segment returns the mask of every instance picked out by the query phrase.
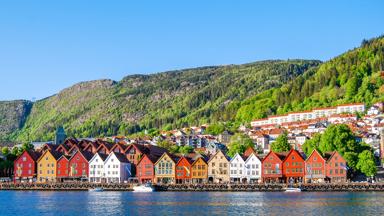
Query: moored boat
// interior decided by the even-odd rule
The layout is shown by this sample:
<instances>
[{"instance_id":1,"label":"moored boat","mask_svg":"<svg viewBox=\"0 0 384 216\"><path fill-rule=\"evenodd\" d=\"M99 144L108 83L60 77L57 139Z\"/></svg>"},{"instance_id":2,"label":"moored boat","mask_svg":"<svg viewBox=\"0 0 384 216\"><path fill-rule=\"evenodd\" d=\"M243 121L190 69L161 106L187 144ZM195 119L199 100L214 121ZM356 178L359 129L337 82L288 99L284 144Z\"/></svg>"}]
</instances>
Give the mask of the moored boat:
<instances>
[{"instance_id":1,"label":"moored boat","mask_svg":"<svg viewBox=\"0 0 384 216\"><path fill-rule=\"evenodd\" d=\"M154 192L155 190L155 188L150 184L144 184L146 185L142 185L134 186L133 188L133 192Z\"/></svg>"},{"instance_id":2,"label":"moored boat","mask_svg":"<svg viewBox=\"0 0 384 216\"><path fill-rule=\"evenodd\" d=\"M299 188L297 188L289 187L285 189L285 192L299 192L303 191Z\"/></svg>"},{"instance_id":3,"label":"moored boat","mask_svg":"<svg viewBox=\"0 0 384 216\"><path fill-rule=\"evenodd\" d=\"M95 188L89 189L90 192L101 192L105 190L101 187L97 187Z\"/></svg>"}]
</instances>

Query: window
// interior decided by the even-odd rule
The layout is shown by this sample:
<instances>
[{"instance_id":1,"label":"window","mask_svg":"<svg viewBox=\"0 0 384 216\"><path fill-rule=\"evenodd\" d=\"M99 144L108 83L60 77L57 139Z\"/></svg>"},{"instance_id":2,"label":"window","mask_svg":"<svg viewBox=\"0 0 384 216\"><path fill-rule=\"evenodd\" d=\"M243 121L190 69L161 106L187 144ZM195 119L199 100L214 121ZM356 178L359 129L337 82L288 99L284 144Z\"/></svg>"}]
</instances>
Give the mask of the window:
<instances>
[{"instance_id":1,"label":"window","mask_svg":"<svg viewBox=\"0 0 384 216\"><path fill-rule=\"evenodd\" d=\"M26 161L26 157L24 155L22 160L25 162Z\"/></svg>"}]
</instances>

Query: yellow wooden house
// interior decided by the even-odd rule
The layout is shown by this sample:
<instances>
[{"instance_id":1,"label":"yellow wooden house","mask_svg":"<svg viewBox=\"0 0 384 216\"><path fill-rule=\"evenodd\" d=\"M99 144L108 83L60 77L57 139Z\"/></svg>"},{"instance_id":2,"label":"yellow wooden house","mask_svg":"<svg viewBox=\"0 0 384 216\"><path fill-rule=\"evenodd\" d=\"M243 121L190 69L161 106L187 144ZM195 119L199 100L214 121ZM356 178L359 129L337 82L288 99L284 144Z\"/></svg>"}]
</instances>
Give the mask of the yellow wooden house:
<instances>
[{"instance_id":1,"label":"yellow wooden house","mask_svg":"<svg viewBox=\"0 0 384 216\"><path fill-rule=\"evenodd\" d=\"M176 178L175 170L176 164L178 160L178 158L174 156L167 153L164 153L158 160L155 164L155 182L158 183L165 183L163 184L175 183L175 176Z\"/></svg>"},{"instance_id":2,"label":"yellow wooden house","mask_svg":"<svg viewBox=\"0 0 384 216\"><path fill-rule=\"evenodd\" d=\"M201 156L201 157L196 158L192 164L191 169L191 170L192 176L191 174L192 183L204 183L207 181L208 175L208 165L205 159Z\"/></svg>"},{"instance_id":3,"label":"yellow wooden house","mask_svg":"<svg viewBox=\"0 0 384 216\"><path fill-rule=\"evenodd\" d=\"M52 150L46 150L42 155L37 161L37 182L41 183L50 182L56 182L56 179L57 161L61 155L59 152L56 152Z\"/></svg>"}]
</instances>

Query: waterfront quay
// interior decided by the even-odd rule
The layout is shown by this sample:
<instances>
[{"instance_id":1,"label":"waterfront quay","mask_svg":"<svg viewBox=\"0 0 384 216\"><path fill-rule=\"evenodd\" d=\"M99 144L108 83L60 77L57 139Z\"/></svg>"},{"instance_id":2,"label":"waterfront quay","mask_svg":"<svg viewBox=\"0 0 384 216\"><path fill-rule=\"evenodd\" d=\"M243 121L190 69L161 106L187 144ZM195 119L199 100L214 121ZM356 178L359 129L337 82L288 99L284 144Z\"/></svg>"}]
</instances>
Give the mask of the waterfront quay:
<instances>
[{"instance_id":1,"label":"waterfront quay","mask_svg":"<svg viewBox=\"0 0 384 216\"><path fill-rule=\"evenodd\" d=\"M245 191L248 192L276 192L283 191L289 186L286 184L159 184L155 185L156 191L174 191L205 192L210 191L233 192ZM0 184L0 190L21 190L56 191L79 191L88 190L96 188L102 188L106 191L133 191L133 187L136 184L113 184L107 183L103 184L85 183L78 183L5 183ZM384 191L384 183L356 183L330 184L325 183L321 184L303 184L299 187L304 191L311 192L321 191L325 192L346 191L352 192L375 191Z\"/></svg>"}]
</instances>

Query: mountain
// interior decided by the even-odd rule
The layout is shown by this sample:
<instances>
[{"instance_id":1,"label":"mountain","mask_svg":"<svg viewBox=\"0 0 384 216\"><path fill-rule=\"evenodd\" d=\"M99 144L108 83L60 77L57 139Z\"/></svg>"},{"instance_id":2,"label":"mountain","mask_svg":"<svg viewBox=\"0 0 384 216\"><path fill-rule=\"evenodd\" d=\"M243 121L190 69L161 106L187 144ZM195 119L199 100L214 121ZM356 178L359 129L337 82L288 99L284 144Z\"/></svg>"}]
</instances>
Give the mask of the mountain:
<instances>
[{"instance_id":1,"label":"mountain","mask_svg":"<svg viewBox=\"0 0 384 216\"><path fill-rule=\"evenodd\" d=\"M363 102L369 105L377 101L384 101L384 36L368 40L363 40L361 46L348 51L324 63L314 60L283 60L265 61L239 65L213 66L165 72L148 75L131 75L118 82L110 80L101 80L79 83L48 98L33 103L25 101L0 102L0 140L21 141L52 140L55 128L62 124L71 136L80 137L105 136L119 134L129 134L151 128L166 129L223 121L246 123L254 119L262 118L272 114L281 114L293 111L307 110L316 107L334 106L342 103Z\"/></svg>"},{"instance_id":2,"label":"mountain","mask_svg":"<svg viewBox=\"0 0 384 216\"><path fill-rule=\"evenodd\" d=\"M16 130L23 126L30 112L32 105L32 103L28 101L19 100L17 101L0 101L0 137L4 136L11 133Z\"/></svg>"},{"instance_id":3,"label":"mountain","mask_svg":"<svg viewBox=\"0 0 384 216\"><path fill-rule=\"evenodd\" d=\"M148 75L131 75L118 82L110 80L100 80L80 83L64 90L57 94L34 103L24 122L25 117L6 119L11 122L19 122L18 127L14 127L2 136L2 140L23 141L52 140L55 129L60 125L64 126L70 136L81 137L102 136L120 134L130 134L144 129L157 128L167 129L189 125L195 125L215 121L226 121L234 119L239 104L244 100L268 89L277 88L301 75L307 71L318 67L322 62L314 60L276 60L256 62L248 64L205 67L159 73Z\"/></svg>"},{"instance_id":4,"label":"mountain","mask_svg":"<svg viewBox=\"0 0 384 216\"><path fill-rule=\"evenodd\" d=\"M262 118L272 114L283 114L292 111L299 111L308 110L315 107L323 107L332 106L345 103L362 102L369 106L378 101L384 101L384 36L363 41L360 47L353 49L322 64L317 68L312 68L299 76L280 87L271 89L260 93L243 101L240 105L235 120L243 122L248 122L254 119Z\"/></svg>"}]
</instances>

